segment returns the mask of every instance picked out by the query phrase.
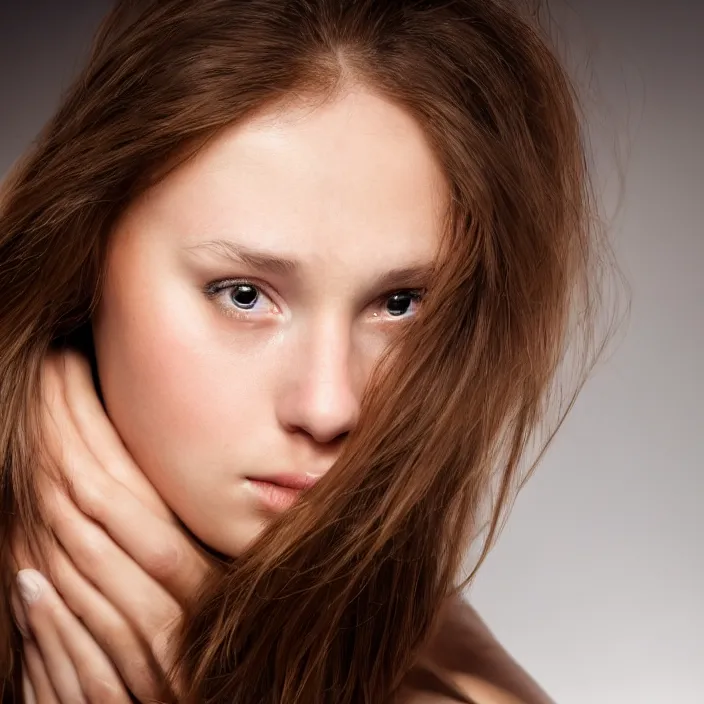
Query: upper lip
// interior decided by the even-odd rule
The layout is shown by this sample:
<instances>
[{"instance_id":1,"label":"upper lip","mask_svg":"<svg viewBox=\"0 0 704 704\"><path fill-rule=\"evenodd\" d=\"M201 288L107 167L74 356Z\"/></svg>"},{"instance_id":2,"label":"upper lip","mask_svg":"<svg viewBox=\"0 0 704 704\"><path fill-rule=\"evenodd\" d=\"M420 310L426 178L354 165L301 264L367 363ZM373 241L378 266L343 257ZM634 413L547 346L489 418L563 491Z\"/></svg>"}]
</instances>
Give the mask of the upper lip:
<instances>
[{"instance_id":1,"label":"upper lip","mask_svg":"<svg viewBox=\"0 0 704 704\"><path fill-rule=\"evenodd\" d=\"M320 479L322 475L303 474L291 473L279 473L270 475L251 477L249 478L258 481L267 482L295 490L303 490L311 487Z\"/></svg>"}]
</instances>

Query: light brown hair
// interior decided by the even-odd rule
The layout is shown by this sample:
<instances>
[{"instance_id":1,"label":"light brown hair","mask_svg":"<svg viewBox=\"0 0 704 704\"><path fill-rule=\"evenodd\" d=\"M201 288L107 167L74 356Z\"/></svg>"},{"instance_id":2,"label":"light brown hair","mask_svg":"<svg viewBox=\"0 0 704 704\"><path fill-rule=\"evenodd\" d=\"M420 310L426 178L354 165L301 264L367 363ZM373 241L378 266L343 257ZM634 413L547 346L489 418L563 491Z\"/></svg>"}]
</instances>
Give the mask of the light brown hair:
<instances>
[{"instance_id":1,"label":"light brown hair","mask_svg":"<svg viewBox=\"0 0 704 704\"><path fill-rule=\"evenodd\" d=\"M289 99L331 100L353 84L374 91L402 106L422 127L446 175L451 197L435 280L418 317L380 363L364 397L360 420L333 469L293 508L271 524L252 549L214 574L186 618L178 664L195 702L355 704L390 701L435 624L442 600L460 588L463 557L483 526L482 510L493 490L483 555L492 545L530 450L547 445L552 429L536 444L541 421L563 417L602 343L594 336L601 270L606 251L587 167L587 151L577 92L528 3L491 0L121 0L101 25L86 66L29 152L7 180L0 213L0 474L1 487L0 558L6 561L12 522L21 521L34 536L43 521L32 478L41 443L37 412L41 361L52 344L90 345L90 315L99 298L106 242L119 216L137 195L225 128L271 106L285 107ZM5 575L0 611L0 665L8 678L19 646L8 608L10 575ZM574 383L552 417L558 373L568 349Z\"/></svg>"}]
</instances>

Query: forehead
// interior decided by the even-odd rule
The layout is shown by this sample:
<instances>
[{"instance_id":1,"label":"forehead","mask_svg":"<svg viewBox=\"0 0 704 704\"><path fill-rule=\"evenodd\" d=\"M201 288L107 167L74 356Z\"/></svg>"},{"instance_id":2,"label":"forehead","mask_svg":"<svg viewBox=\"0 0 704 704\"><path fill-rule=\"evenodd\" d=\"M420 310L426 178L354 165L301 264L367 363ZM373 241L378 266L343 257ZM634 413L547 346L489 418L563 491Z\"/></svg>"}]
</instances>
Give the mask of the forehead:
<instances>
[{"instance_id":1,"label":"forehead","mask_svg":"<svg viewBox=\"0 0 704 704\"><path fill-rule=\"evenodd\" d=\"M363 254L382 263L388 256L421 259L432 257L438 244L442 216L448 204L445 178L420 126L403 109L373 94L355 90L323 105L293 104L263 112L225 130L192 159L151 190L145 203L149 216L169 225L168 229L189 246L208 239L230 239L247 246L294 252L299 260L350 258Z\"/></svg>"}]
</instances>

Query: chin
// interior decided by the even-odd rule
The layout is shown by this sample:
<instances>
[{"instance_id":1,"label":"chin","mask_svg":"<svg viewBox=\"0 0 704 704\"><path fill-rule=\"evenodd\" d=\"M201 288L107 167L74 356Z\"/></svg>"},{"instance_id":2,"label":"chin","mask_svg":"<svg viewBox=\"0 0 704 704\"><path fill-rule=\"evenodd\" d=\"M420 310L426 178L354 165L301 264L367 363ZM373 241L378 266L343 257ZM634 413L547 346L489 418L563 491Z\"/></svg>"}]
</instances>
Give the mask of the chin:
<instances>
[{"instance_id":1,"label":"chin","mask_svg":"<svg viewBox=\"0 0 704 704\"><path fill-rule=\"evenodd\" d=\"M227 521L225 526L214 525L211 518L207 526L188 525L181 520L181 524L186 531L202 549L217 559L227 561L237 558L253 545L266 527L266 522L262 520L249 522L245 525L233 525L234 521Z\"/></svg>"}]
</instances>

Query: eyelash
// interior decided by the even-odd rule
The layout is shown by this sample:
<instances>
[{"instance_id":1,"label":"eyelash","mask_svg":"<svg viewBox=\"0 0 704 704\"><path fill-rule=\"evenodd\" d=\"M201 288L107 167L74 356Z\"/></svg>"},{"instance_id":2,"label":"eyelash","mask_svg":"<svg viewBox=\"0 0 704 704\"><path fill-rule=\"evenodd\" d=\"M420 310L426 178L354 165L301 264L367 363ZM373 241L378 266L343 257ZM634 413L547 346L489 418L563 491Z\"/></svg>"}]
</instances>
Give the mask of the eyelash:
<instances>
[{"instance_id":1,"label":"eyelash","mask_svg":"<svg viewBox=\"0 0 704 704\"><path fill-rule=\"evenodd\" d=\"M206 296L213 301L223 293L241 285L250 286L271 299L267 293L264 286L250 279L226 279L209 282L203 289ZM380 296L376 299L375 303L383 303L394 295L402 293L409 294L415 303L421 302L426 292L422 289L402 289L391 291ZM219 302L219 306L224 314L242 320L251 320L252 316L249 311L239 309L232 304L228 305ZM386 322L410 320L405 316L399 316L396 318L390 317ZM274 307L278 310L278 306L272 301Z\"/></svg>"}]
</instances>

